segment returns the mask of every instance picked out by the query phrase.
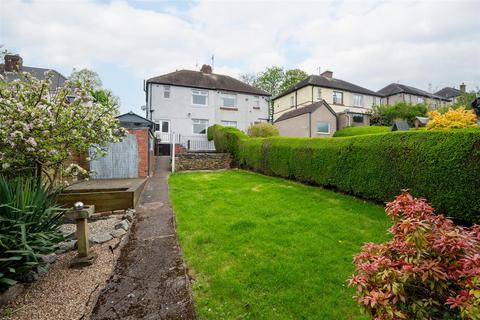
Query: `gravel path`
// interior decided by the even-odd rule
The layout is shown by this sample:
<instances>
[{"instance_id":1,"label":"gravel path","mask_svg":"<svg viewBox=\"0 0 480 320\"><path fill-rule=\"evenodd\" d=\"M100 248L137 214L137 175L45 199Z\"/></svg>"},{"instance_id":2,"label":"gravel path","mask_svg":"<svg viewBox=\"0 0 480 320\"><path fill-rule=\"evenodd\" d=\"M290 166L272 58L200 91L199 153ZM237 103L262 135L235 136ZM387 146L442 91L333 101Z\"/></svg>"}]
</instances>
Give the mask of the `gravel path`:
<instances>
[{"instance_id":1,"label":"gravel path","mask_svg":"<svg viewBox=\"0 0 480 320\"><path fill-rule=\"evenodd\" d=\"M89 315L94 305L98 292L102 289L113 270L114 262L118 257L119 251L118 249L111 253L109 246L115 247L120 240L114 239L103 244L93 246L91 250L99 256L93 265L79 270L69 268L70 261L76 254L76 250L58 256L57 261L50 266L49 272L32 285L8 305L4 308L12 316L3 316L2 319L15 320L27 319L32 320L72 320L89 319ZM0 310L0 315L5 313Z\"/></svg>"}]
</instances>

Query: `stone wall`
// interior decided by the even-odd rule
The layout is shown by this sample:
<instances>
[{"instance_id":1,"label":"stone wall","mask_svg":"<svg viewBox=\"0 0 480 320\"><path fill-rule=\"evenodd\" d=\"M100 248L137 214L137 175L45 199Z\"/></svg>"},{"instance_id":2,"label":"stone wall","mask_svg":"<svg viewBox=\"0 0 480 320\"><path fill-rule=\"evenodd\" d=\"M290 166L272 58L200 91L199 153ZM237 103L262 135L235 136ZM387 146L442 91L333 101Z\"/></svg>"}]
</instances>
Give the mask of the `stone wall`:
<instances>
[{"instance_id":1,"label":"stone wall","mask_svg":"<svg viewBox=\"0 0 480 320\"><path fill-rule=\"evenodd\" d=\"M175 160L175 167L176 171L195 170L212 170L227 169L232 168L233 164L233 159L230 154L226 153L204 153L188 152L186 153L181 153L176 155Z\"/></svg>"}]
</instances>

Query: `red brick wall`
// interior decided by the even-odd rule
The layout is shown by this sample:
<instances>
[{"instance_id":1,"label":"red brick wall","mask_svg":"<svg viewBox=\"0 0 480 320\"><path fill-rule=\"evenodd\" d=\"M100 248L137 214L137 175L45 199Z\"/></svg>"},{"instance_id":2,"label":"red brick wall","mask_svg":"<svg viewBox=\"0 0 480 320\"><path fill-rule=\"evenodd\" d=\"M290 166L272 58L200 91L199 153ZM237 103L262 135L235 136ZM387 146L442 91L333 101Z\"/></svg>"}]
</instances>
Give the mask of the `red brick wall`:
<instances>
[{"instance_id":1,"label":"red brick wall","mask_svg":"<svg viewBox=\"0 0 480 320\"><path fill-rule=\"evenodd\" d=\"M149 136L147 127L144 129L128 129L128 132L135 135L137 140L138 150L139 161L138 166L138 177L147 177L148 173L148 152L149 154L148 142ZM153 161L153 157L151 160Z\"/></svg>"}]
</instances>

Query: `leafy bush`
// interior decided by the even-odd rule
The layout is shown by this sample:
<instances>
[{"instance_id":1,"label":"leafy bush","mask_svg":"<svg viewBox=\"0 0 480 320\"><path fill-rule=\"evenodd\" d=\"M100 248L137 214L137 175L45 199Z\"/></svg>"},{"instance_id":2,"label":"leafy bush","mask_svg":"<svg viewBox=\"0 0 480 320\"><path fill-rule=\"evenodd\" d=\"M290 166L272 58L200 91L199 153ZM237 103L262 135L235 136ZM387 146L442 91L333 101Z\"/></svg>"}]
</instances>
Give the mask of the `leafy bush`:
<instances>
[{"instance_id":1,"label":"leafy bush","mask_svg":"<svg viewBox=\"0 0 480 320\"><path fill-rule=\"evenodd\" d=\"M412 131L329 139L290 138L284 137L258 138L248 138L236 129L219 127L215 132L215 146L223 152L231 152L241 165L263 173L334 188L346 193L377 201L390 201L403 189L410 189L413 195L427 198L439 212L446 212L459 222L476 223L480 222L480 199L474 190L479 190L480 172L480 129L462 129L451 131L436 130Z\"/></svg>"},{"instance_id":2,"label":"leafy bush","mask_svg":"<svg viewBox=\"0 0 480 320\"><path fill-rule=\"evenodd\" d=\"M410 126L413 126L415 118L416 116L426 117L428 110L427 106L423 104L418 104L414 105L403 102L400 102L393 105L384 105L374 106L370 121L370 125L387 126L392 125L394 120L399 119L403 119L407 120Z\"/></svg>"},{"instance_id":3,"label":"leafy bush","mask_svg":"<svg viewBox=\"0 0 480 320\"><path fill-rule=\"evenodd\" d=\"M55 250L55 245L64 239L58 228L61 223L62 210L55 203L56 194L48 193L47 187L40 185L32 178L20 178L12 180L7 180L0 175L0 291L22 279L29 271L42 267L43 263L41 256L50 253Z\"/></svg>"},{"instance_id":4,"label":"leafy bush","mask_svg":"<svg viewBox=\"0 0 480 320\"><path fill-rule=\"evenodd\" d=\"M250 126L247 131L248 136L253 137L263 137L278 136L279 134L279 130L274 125L267 123L258 123L260 124L255 124Z\"/></svg>"},{"instance_id":5,"label":"leafy bush","mask_svg":"<svg viewBox=\"0 0 480 320\"><path fill-rule=\"evenodd\" d=\"M387 126L357 126L353 127L347 127L342 129L335 132L334 137L344 137L361 135L370 134L374 134L391 132L391 127Z\"/></svg>"},{"instance_id":6,"label":"leafy bush","mask_svg":"<svg viewBox=\"0 0 480 320\"><path fill-rule=\"evenodd\" d=\"M349 279L349 285L356 288L358 302L372 315L373 319L480 319L480 225L475 225L471 228L458 227L449 219L441 215L434 215L434 209L423 199L413 198L408 192L404 192L393 201L387 204L386 211L394 224L388 231L394 236L392 240L382 244L369 243L363 246L361 253L355 256L356 275Z\"/></svg>"},{"instance_id":7,"label":"leafy bush","mask_svg":"<svg viewBox=\"0 0 480 320\"><path fill-rule=\"evenodd\" d=\"M468 128L477 127L477 119L475 113L471 110L467 110L464 108L459 108L457 109L450 109L445 113L441 113L437 111L433 111L429 113L429 117L431 118L427 124L427 129L449 129Z\"/></svg>"},{"instance_id":8,"label":"leafy bush","mask_svg":"<svg viewBox=\"0 0 480 320\"><path fill-rule=\"evenodd\" d=\"M214 134L215 130L216 130L222 127L222 126L216 124L207 128L207 137L208 141L210 141L214 139Z\"/></svg>"}]
</instances>

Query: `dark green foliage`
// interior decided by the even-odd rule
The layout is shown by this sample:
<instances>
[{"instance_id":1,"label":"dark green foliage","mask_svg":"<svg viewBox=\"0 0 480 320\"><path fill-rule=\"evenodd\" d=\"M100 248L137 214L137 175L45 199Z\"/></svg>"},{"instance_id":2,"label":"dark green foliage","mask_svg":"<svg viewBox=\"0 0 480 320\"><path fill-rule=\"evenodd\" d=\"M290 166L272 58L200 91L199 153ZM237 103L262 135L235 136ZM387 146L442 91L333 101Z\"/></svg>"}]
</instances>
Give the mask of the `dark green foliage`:
<instances>
[{"instance_id":1,"label":"dark green foliage","mask_svg":"<svg viewBox=\"0 0 480 320\"><path fill-rule=\"evenodd\" d=\"M423 104L418 104L414 105L403 102L399 102L394 105L381 105L373 107L373 113L370 120L370 125L387 126L392 125L394 120L399 119L403 119L407 120L410 126L413 126L415 117L419 116L423 117L427 116L428 108Z\"/></svg>"},{"instance_id":2,"label":"dark green foliage","mask_svg":"<svg viewBox=\"0 0 480 320\"><path fill-rule=\"evenodd\" d=\"M426 198L439 212L446 213L458 221L473 223L480 223L480 198L477 192L480 188L480 129L462 129L451 131L415 131L326 139L290 138L281 137L249 139L239 134L232 133L230 128L220 128L215 131L215 145L221 147L222 152L231 152L241 165L263 173L334 188L350 194L377 201L390 201L403 189L409 189L413 196Z\"/></svg>"},{"instance_id":3,"label":"dark green foliage","mask_svg":"<svg viewBox=\"0 0 480 320\"><path fill-rule=\"evenodd\" d=\"M237 128L229 127L225 127L218 125L209 127L211 132L214 139L215 147L216 151L221 152L227 152L231 153L236 158L238 154L239 145L240 141L250 138L244 133Z\"/></svg>"},{"instance_id":4,"label":"dark green foliage","mask_svg":"<svg viewBox=\"0 0 480 320\"><path fill-rule=\"evenodd\" d=\"M357 126L355 127L347 127L343 129L339 130L335 132L334 137L344 137L361 135L372 134L384 133L391 132L391 127L389 126Z\"/></svg>"},{"instance_id":5,"label":"dark green foliage","mask_svg":"<svg viewBox=\"0 0 480 320\"><path fill-rule=\"evenodd\" d=\"M55 193L49 193L46 186L39 186L34 178L18 178L10 181L0 175L0 292L24 277L29 271L42 267L43 263L40 256L53 252L57 243L63 240L63 236L58 228L61 223L62 210L55 203Z\"/></svg>"}]
</instances>

